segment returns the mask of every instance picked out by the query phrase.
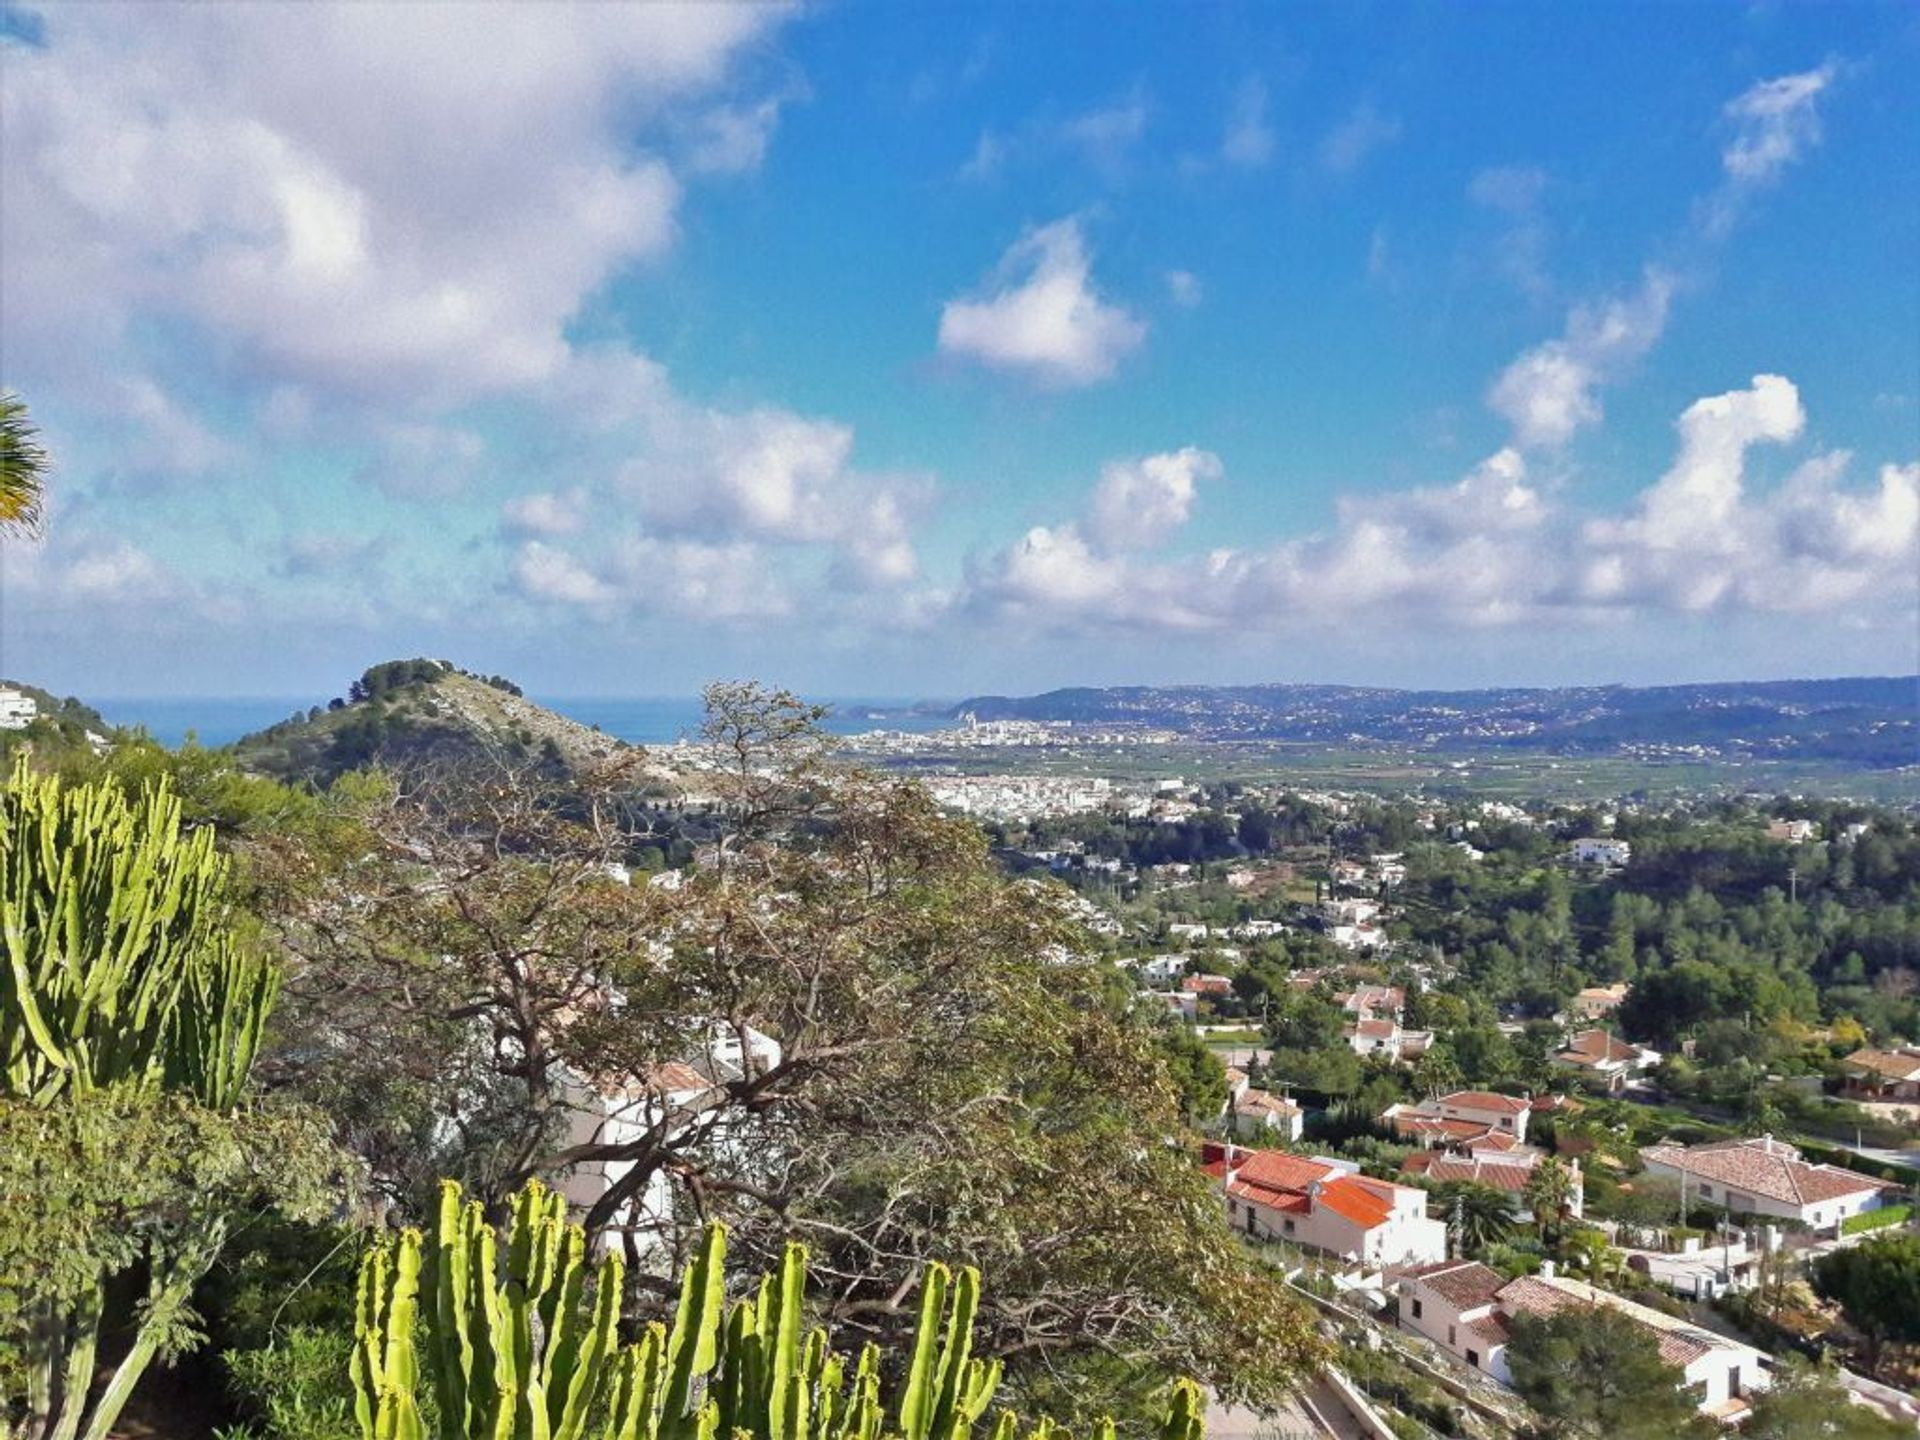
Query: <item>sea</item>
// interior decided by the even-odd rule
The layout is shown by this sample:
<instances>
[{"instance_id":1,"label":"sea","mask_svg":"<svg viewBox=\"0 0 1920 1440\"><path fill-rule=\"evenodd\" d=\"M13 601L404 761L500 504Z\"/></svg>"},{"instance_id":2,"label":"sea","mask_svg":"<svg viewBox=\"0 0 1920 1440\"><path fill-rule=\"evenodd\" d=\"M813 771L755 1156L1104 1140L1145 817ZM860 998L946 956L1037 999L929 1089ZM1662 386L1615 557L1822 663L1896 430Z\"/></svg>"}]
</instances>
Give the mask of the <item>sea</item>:
<instances>
[{"instance_id":1,"label":"sea","mask_svg":"<svg viewBox=\"0 0 1920 1440\"><path fill-rule=\"evenodd\" d=\"M140 727L163 744L176 747L191 738L204 748L223 746L309 709L311 697L281 697L127 697L90 702L115 726ZM596 725L607 734L635 744L664 744L697 733L703 713L700 697L550 697L530 694L527 698L585 725ZM923 732L950 726L946 703L890 698L855 697L820 701L829 707L825 727L841 735L882 729Z\"/></svg>"}]
</instances>

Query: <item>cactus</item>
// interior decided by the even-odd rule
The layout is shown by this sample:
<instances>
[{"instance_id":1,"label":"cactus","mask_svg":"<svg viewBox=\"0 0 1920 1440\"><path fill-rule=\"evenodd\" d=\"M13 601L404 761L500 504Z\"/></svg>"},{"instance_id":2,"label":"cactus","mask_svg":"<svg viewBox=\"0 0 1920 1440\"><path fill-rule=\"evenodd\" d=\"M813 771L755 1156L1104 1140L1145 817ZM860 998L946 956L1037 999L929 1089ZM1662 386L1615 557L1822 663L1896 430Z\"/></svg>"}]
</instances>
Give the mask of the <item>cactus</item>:
<instances>
[{"instance_id":1,"label":"cactus","mask_svg":"<svg viewBox=\"0 0 1920 1440\"><path fill-rule=\"evenodd\" d=\"M1000 1365L971 1355L980 1292L978 1272L931 1264L923 1277L918 1321L891 1431L886 1433L879 1348L868 1343L850 1372L823 1329L805 1326L807 1250L789 1243L777 1272L763 1277L753 1298L724 1305L725 1228L710 1225L683 1276L673 1325L650 1324L634 1344L617 1343L623 1272L616 1256L604 1258L589 1282L584 1232L565 1221L564 1198L533 1181L514 1200L503 1253L477 1202L463 1203L456 1183L442 1186L433 1245L411 1230L368 1253L361 1268L352 1374L362 1440L426 1440L415 1395L419 1369L432 1379L444 1440L584 1440L590 1416L601 1422L593 1440L965 1440L986 1414L1001 1378ZM1184 1380L1174 1390L1159 1440L1202 1440L1202 1392ZM991 1440L1066 1440L1045 1418L1024 1433L1012 1412L999 1414ZM424 1364L416 1364L411 1336L417 1323L425 1333ZM1101 1422L1092 1440L1114 1440L1112 1422Z\"/></svg>"},{"instance_id":2,"label":"cactus","mask_svg":"<svg viewBox=\"0 0 1920 1440\"><path fill-rule=\"evenodd\" d=\"M229 867L210 828L184 829L181 801L165 779L131 799L114 783L69 784L32 774L22 754L0 796L0 1100L48 1110L108 1088L163 1089L227 1115L241 1103L278 989L278 972L265 957L233 934L227 902ZM180 1226L170 1257L148 1250L153 1288L124 1357L103 1389L92 1382L112 1265L103 1261L88 1295L36 1305L19 1349L30 1379L25 1433L103 1440L195 1285L218 1256L230 1217L210 1212Z\"/></svg>"}]
</instances>

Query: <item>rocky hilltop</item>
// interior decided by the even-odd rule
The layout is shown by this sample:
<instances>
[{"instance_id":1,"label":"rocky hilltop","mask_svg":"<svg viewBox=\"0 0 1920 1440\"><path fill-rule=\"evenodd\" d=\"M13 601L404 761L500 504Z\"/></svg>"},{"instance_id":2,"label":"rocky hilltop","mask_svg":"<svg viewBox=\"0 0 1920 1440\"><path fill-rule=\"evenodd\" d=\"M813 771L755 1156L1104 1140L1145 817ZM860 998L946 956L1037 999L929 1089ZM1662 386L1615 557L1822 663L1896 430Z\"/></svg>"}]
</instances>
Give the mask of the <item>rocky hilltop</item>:
<instances>
[{"instance_id":1,"label":"rocky hilltop","mask_svg":"<svg viewBox=\"0 0 1920 1440\"><path fill-rule=\"evenodd\" d=\"M442 659L396 660L369 668L343 695L239 740L232 748L244 767L283 779L325 783L343 772L373 763L397 767L491 756L542 764L563 775L601 763L632 747L525 698L518 686L502 677L473 675Z\"/></svg>"}]
</instances>

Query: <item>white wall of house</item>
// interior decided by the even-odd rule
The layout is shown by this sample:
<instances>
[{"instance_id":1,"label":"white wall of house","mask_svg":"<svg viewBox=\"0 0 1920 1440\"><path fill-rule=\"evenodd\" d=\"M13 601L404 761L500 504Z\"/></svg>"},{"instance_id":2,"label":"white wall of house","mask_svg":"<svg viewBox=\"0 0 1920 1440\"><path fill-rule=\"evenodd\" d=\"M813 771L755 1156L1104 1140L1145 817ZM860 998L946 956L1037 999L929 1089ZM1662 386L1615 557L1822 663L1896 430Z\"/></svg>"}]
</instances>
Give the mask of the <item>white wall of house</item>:
<instances>
[{"instance_id":1,"label":"white wall of house","mask_svg":"<svg viewBox=\"0 0 1920 1440\"><path fill-rule=\"evenodd\" d=\"M1796 1220L1818 1231L1835 1231L1847 1218L1899 1201L1902 1193L1896 1190L1870 1189L1803 1205L1738 1189L1688 1170L1686 1180L1688 1191L1705 1203L1721 1207L1737 1215L1756 1215ZM1682 1173L1678 1167L1656 1160L1646 1161L1647 1172L1679 1181Z\"/></svg>"},{"instance_id":2,"label":"white wall of house","mask_svg":"<svg viewBox=\"0 0 1920 1440\"><path fill-rule=\"evenodd\" d=\"M1443 1222L1425 1217L1426 1193L1401 1186L1392 1211L1384 1222L1369 1229L1325 1206L1315 1205L1305 1214L1277 1210L1254 1201L1228 1196L1228 1222L1235 1228L1258 1239L1289 1241L1342 1258L1351 1257L1370 1265L1423 1264L1445 1257L1447 1233Z\"/></svg>"}]
</instances>

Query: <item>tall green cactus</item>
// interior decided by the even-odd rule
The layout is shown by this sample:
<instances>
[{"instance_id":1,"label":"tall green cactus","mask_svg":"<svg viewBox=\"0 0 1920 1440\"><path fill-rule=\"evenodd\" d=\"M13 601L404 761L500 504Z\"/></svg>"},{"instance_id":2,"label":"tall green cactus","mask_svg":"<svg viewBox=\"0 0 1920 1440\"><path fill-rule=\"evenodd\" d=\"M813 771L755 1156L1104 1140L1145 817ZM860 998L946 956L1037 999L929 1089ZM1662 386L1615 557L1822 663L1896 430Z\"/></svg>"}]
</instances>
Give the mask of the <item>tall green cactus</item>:
<instances>
[{"instance_id":1,"label":"tall green cactus","mask_svg":"<svg viewBox=\"0 0 1920 1440\"><path fill-rule=\"evenodd\" d=\"M228 1116L241 1102L278 988L278 971L262 954L236 937L227 900L229 868L209 828L183 829L181 801L164 779L133 800L116 784L69 785L33 774L21 756L0 793L0 1102L50 1109L109 1087L161 1088ZM42 1304L23 1346L30 1378L26 1434L60 1440L103 1440L158 1346L162 1332L219 1252L228 1217L211 1213L181 1223L194 1231L172 1237L170 1258L148 1254L154 1288L128 1351L104 1389L93 1386L93 1369L109 1273L100 1273L94 1294L73 1305Z\"/></svg>"},{"instance_id":2,"label":"tall green cactus","mask_svg":"<svg viewBox=\"0 0 1920 1440\"><path fill-rule=\"evenodd\" d=\"M208 827L183 832L180 800L164 780L132 802L114 785L67 786L29 771L19 760L0 800L0 945L0 1096L48 1105L67 1092L123 1083L162 1083L214 1109L232 1109L244 1087L278 988L278 974L264 958L233 939L226 898L229 868Z\"/></svg>"},{"instance_id":3,"label":"tall green cactus","mask_svg":"<svg viewBox=\"0 0 1920 1440\"><path fill-rule=\"evenodd\" d=\"M421 1238L407 1231L363 1261L352 1373L363 1440L419 1440L412 1343L397 1332L420 1327L444 1440L584 1440L589 1418L599 1421L595 1440L969 1440L999 1385L1001 1365L972 1357L972 1337L980 1296L978 1272L931 1264L922 1281L918 1324L894 1411L897 1429L886 1433L879 1348L865 1345L851 1373L824 1330L804 1323L808 1252L794 1243L752 1296L725 1307L725 1231L713 1224L684 1272L673 1325L649 1324L635 1344L617 1344L623 1267L609 1254L588 1283L585 1234L565 1221L563 1198L534 1181L514 1200L503 1257L477 1203L462 1204L458 1185L443 1184L435 1238L423 1266ZM1203 1401L1197 1386L1180 1381L1159 1440L1202 1440ZM1068 1440L1045 1420L1025 1430L1009 1411L993 1425L993 1440ZM1112 1424L1103 1421L1092 1440L1112 1440Z\"/></svg>"}]
</instances>

